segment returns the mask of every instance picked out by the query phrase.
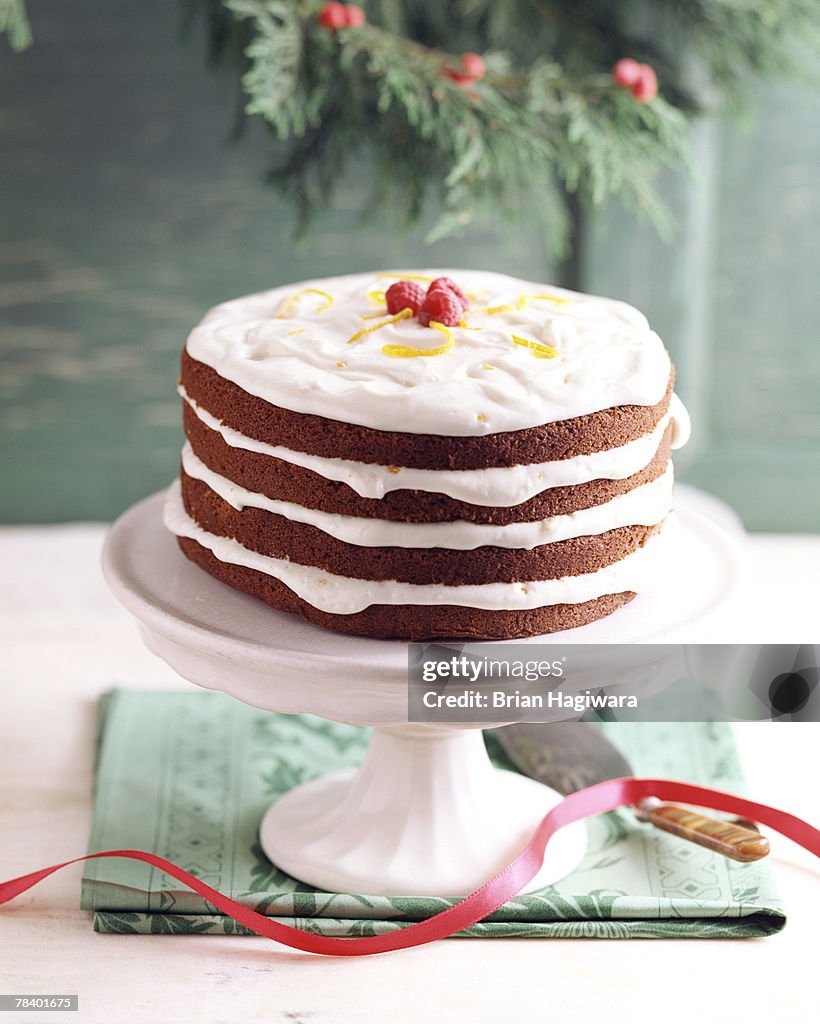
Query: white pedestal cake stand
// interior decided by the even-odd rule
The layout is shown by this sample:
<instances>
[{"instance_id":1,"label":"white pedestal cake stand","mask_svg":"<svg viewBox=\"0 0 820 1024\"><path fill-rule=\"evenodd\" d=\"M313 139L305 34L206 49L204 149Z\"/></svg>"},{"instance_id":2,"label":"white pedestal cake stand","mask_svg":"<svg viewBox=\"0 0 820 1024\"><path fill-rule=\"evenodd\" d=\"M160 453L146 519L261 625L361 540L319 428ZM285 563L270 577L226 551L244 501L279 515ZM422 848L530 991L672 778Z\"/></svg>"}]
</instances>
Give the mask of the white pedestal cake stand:
<instances>
[{"instance_id":1,"label":"white pedestal cake stand","mask_svg":"<svg viewBox=\"0 0 820 1024\"><path fill-rule=\"evenodd\" d=\"M325 891L391 895L460 896L478 887L522 850L543 815L561 799L558 793L526 777L492 767L478 727L409 724L407 720L407 647L404 642L371 640L332 633L271 608L218 582L187 560L162 524L162 493L137 503L114 524L103 553L103 569L114 594L139 621L146 645L188 680L266 710L288 713L311 713L334 721L375 727L371 744L359 770L329 774L295 788L272 805L260 825L260 841L267 855L286 872ZM683 629L687 641L700 639L691 630L728 598L739 575L739 528L731 512L713 499L681 487L678 492L678 534L668 587L657 594L637 598L613 616L581 628L527 641L556 644L658 642ZM560 879L579 863L587 843L583 824L563 829L550 844L544 867L528 888L535 889Z\"/></svg>"}]
</instances>

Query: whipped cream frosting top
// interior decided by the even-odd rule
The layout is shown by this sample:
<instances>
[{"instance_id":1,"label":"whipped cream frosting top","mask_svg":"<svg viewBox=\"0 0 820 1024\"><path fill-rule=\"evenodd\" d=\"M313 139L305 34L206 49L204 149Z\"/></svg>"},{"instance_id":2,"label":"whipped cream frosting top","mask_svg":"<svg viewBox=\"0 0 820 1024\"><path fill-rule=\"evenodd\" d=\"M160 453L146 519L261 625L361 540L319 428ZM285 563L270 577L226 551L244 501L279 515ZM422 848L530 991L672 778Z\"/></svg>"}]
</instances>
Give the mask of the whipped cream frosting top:
<instances>
[{"instance_id":1,"label":"whipped cream frosting top","mask_svg":"<svg viewBox=\"0 0 820 1024\"><path fill-rule=\"evenodd\" d=\"M665 396L671 362L662 342L641 313L624 302L574 292L490 272L466 270L422 270L385 274L374 272L300 282L227 302L213 308L187 338L188 354L253 395L282 408L382 430L464 437L518 430L588 414L620 405L655 405ZM471 308L465 314L466 327L451 327L453 345L447 349L443 333L409 318L371 331L350 344L349 338L389 316L379 293L404 276L450 277L470 296ZM404 346L404 350L446 350L437 355L393 356L382 351L387 346Z\"/></svg>"}]
</instances>

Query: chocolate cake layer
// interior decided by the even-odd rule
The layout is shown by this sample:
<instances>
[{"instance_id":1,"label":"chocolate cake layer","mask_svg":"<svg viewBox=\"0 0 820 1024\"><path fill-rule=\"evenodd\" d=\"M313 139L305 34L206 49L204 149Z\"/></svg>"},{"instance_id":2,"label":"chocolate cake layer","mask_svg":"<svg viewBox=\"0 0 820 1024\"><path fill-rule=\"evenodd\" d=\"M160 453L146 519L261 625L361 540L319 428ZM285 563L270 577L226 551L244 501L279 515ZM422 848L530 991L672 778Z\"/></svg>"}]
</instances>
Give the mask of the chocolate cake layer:
<instances>
[{"instance_id":1,"label":"chocolate cake layer","mask_svg":"<svg viewBox=\"0 0 820 1024\"><path fill-rule=\"evenodd\" d=\"M314 526L293 521L270 511L248 507L239 512L202 482L189 476L181 468L180 473L184 506L191 518L210 534L232 538L250 550L276 558L285 558L302 565L316 566L334 575L359 579L392 580L416 584L442 584L452 586L492 583L509 583L551 579L592 573L626 557L644 545L659 526L625 526L599 534L558 541L530 549L514 549L486 546L469 550L360 546L343 542Z\"/></svg>"},{"instance_id":2,"label":"chocolate cake layer","mask_svg":"<svg viewBox=\"0 0 820 1024\"><path fill-rule=\"evenodd\" d=\"M610 614L635 597L633 592L610 594L584 603L552 605L529 610L485 610L459 606L373 605L358 613L341 615L321 611L297 597L295 593L272 576L246 567L220 561L207 549L189 538L178 537L179 547L188 558L212 576L232 587L261 599L275 609L298 614L305 620L335 631L377 638L419 640L434 638L487 640L520 638L539 635L580 626Z\"/></svg>"},{"instance_id":3,"label":"chocolate cake layer","mask_svg":"<svg viewBox=\"0 0 820 1024\"><path fill-rule=\"evenodd\" d=\"M668 409L674 382L674 369L670 374L666 395L654 406L624 405L523 430L464 437L384 431L278 407L252 395L183 351L180 380L189 397L205 410L245 436L306 453L361 462L424 469L476 469L560 460L619 447L652 431Z\"/></svg>"},{"instance_id":4,"label":"chocolate cake layer","mask_svg":"<svg viewBox=\"0 0 820 1024\"><path fill-rule=\"evenodd\" d=\"M312 471L258 452L232 447L214 430L201 421L187 403L183 403L184 430L196 455L214 472L249 490L275 500L282 500L330 513L403 522L445 522L461 520L502 525L518 522L533 522L599 505L661 476L667 467L671 452L672 424L668 426L654 457L645 468L625 479L592 481L545 490L527 501L511 507L478 506L441 494L412 490L391 491L379 499L362 497L347 484L327 479Z\"/></svg>"}]
</instances>

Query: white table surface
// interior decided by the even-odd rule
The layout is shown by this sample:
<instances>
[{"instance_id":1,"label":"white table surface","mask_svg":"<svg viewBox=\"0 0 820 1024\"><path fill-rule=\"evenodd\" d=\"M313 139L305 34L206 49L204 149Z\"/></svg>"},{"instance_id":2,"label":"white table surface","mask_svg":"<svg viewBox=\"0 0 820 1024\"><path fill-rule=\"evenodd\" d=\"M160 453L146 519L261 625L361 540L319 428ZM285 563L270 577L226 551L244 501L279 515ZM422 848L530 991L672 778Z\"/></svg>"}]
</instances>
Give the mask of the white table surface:
<instances>
[{"instance_id":1,"label":"white table surface","mask_svg":"<svg viewBox=\"0 0 820 1024\"><path fill-rule=\"evenodd\" d=\"M690 1022L698 1014L725 1024L749 1018L804 1021L816 1007L816 961L820 876L813 858L787 841L774 836L773 864L790 919L784 933L762 940L657 941L547 940L448 940L406 952L371 958L329 959L292 951L260 938L103 935L91 931L90 915L78 909L80 866L68 868L0 910L0 993L80 993L80 1013L48 1013L48 1022L274 1021L310 1024L358 1022L545 1020ZM111 685L164 689L188 685L142 647L135 624L106 591L97 564L104 528L97 525L0 529L0 652L0 877L9 878L83 852L88 837L96 700ZM756 535L749 540L747 577L737 601L695 639L740 642L817 642L820 537ZM820 725L734 725L752 796L817 822L820 808L815 790ZM42 1014L8 1015L4 1020L41 1020Z\"/></svg>"}]
</instances>

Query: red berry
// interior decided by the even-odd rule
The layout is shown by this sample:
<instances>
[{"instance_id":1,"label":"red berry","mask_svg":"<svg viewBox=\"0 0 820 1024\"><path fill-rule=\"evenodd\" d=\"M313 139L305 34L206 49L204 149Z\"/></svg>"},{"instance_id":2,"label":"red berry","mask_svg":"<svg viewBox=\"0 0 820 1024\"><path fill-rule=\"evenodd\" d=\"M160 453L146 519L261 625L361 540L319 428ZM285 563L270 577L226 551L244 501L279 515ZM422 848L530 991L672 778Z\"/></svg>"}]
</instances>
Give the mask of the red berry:
<instances>
[{"instance_id":1,"label":"red berry","mask_svg":"<svg viewBox=\"0 0 820 1024\"><path fill-rule=\"evenodd\" d=\"M471 81L479 81L484 77L486 70L484 60L478 53L468 52L461 55L461 63L464 70Z\"/></svg>"},{"instance_id":2,"label":"red berry","mask_svg":"<svg viewBox=\"0 0 820 1024\"><path fill-rule=\"evenodd\" d=\"M345 26L354 28L359 27L366 21L365 14L361 7L353 4L344 5L345 13Z\"/></svg>"},{"instance_id":3,"label":"red berry","mask_svg":"<svg viewBox=\"0 0 820 1024\"><path fill-rule=\"evenodd\" d=\"M400 280L389 287L385 294L388 311L392 316L408 308L412 309L413 315L417 315L425 299L425 292L417 283L407 280Z\"/></svg>"},{"instance_id":4,"label":"red berry","mask_svg":"<svg viewBox=\"0 0 820 1024\"><path fill-rule=\"evenodd\" d=\"M428 287L428 294L434 291L438 291L443 289L448 290L458 298L462 305L463 309L469 308L469 300L464 292L452 279L445 277L441 277L433 280Z\"/></svg>"},{"instance_id":5,"label":"red berry","mask_svg":"<svg viewBox=\"0 0 820 1024\"><path fill-rule=\"evenodd\" d=\"M340 2L328 2L322 7L317 16L317 21L322 27L334 32L348 25L346 5Z\"/></svg>"},{"instance_id":6,"label":"red berry","mask_svg":"<svg viewBox=\"0 0 820 1024\"><path fill-rule=\"evenodd\" d=\"M612 77L615 84L620 87L631 88L636 85L641 77L642 71L642 67L636 60L629 58L624 58L616 62L612 70Z\"/></svg>"},{"instance_id":7,"label":"red berry","mask_svg":"<svg viewBox=\"0 0 820 1024\"><path fill-rule=\"evenodd\" d=\"M658 92L658 84L656 72L650 65L644 64L640 66L640 75L637 81L631 86L631 90L636 100L641 103L645 103L654 99Z\"/></svg>"},{"instance_id":8,"label":"red berry","mask_svg":"<svg viewBox=\"0 0 820 1024\"><path fill-rule=\"evenodd\" d=\"M462 319L464 308L458 296L447 288L441 288L437 290L428 290L421 309L418 314L419 323L423 326L428 326L432 320L447 326L457 326Z\"/></svg>"},{"instance_id":9,"label":"red berry","mask_svg":"<svg viewBox=\"0 0 820 1024\"><path fill-rule=\"evenodd\" d=\"M486 70L485 63L482 57L477 53L467 52L461 56L460 61L463 70L459 71L445 67L441 69L440 74L459 84L467 85L476 83L485 77Z\"/></svg>"}]
</instances>

